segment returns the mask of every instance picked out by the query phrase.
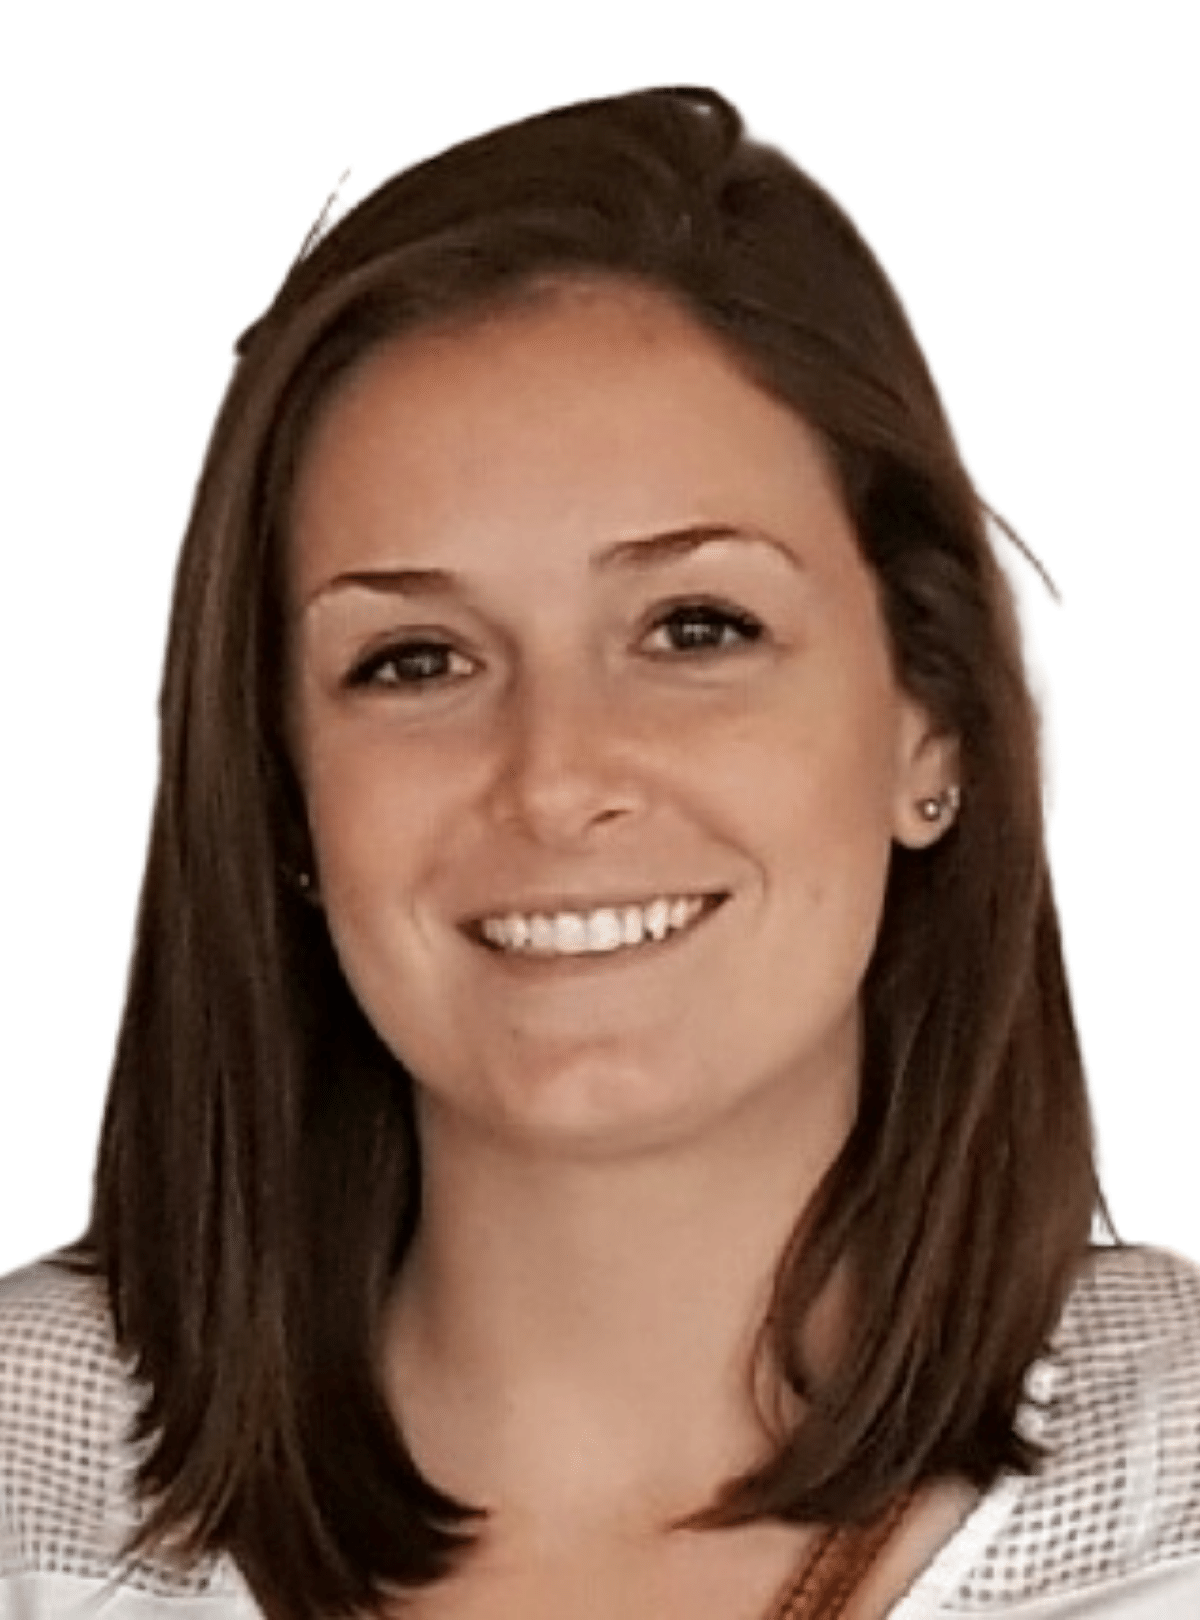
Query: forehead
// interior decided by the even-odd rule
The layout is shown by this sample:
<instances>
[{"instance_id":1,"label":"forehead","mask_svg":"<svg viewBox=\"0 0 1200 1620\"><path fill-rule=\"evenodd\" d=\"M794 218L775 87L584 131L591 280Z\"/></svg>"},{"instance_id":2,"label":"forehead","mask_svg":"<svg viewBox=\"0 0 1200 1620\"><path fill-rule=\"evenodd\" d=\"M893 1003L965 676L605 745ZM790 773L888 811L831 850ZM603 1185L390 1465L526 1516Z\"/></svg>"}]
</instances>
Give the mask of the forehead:
<instances>
[{"instance_id":1,"label":"forehead","mask_svg":"<svg viewBox=\"0 0 1200 1620\"><path fill-rule=\"evenodd\" d=\"M319 450L332 431L342 437L350 427L377 424L384 411L417 435L429 412L444 408L464 419L473 408L491 404L500 392L523 418L532 418L540 401L546 401L545 417L564 426L586 410L598 418L617 404L629 411L633 392L641 392L648 408L657 392L646 388L656 371L666 381L667 371L718 374L737 391L753 388L748 362L670 292L633 278L589 273L522 283L481 306L434 319L383 341L363 355L318 409L308 448ZM687 398L676 396L675 409L687 408Z\"/></svg>"},{"instance_id":2,"label":"forehead","mask_svg":"<svg viewBox=\"0 0 1200 1620\"><path fill-rule=\"evenodd\" d=\"M418 547L429 554L447 544L503 547L506 539L540 547L600 544L684 522L708 521L802 530L845 514L823 448L799 415L757 386L741 359L670 296L653 288L609 279L590 279L539 287L484 312L402 335L373 350L337 388L314 425L301 462L293 506L294 567L301 595L329 568L351 566L354 549Z\"/></svg>"}]
</instances>

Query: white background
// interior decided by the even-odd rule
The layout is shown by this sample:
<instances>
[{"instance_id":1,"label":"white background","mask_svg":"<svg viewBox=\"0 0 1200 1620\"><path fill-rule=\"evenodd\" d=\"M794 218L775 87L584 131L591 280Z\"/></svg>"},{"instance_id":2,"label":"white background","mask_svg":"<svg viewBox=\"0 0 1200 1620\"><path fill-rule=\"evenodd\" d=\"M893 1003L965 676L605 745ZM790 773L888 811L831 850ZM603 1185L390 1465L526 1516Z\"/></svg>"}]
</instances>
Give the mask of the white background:
<instances>
[{"instance_id":1,"label":"white background","mask_svg":"<svg viewBox=\"0 0 1200 1620\"><path fill-rule=\"evenodd\" d=\"M122 990L152 789L157 678L172 566L205 436L239 332L265 304L344 170L351 201L392 171L458 138L552 104L654 83L712 82L741 105L754 132L784 147L842 200L878 251L913 315L977 482L1055 574L1065 601L1054 608L1020 568L1037 682L1046 702L1053 854L1112 1207L1123 1235L1200 1255L1198 1034L1200 654L1197 486L1200 132L1195 7L1186 0L886 0L593 3L389 4L25 3L0 21L0 986L0 1271L75 1236L85 1218L93 1146Z\"/></svg>"}]
</instances>

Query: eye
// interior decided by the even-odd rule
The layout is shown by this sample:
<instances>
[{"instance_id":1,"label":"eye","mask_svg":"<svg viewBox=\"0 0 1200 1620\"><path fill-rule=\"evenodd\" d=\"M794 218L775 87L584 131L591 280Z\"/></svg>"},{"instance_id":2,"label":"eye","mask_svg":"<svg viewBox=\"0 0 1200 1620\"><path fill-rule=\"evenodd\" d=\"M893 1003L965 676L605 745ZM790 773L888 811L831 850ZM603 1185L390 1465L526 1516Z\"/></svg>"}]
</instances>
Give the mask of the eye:
<instances>
[{"instance_id":1,"label":"eye","mask_svg":"<svg viewBox=\"0 0 1200 1620\"><path fill-rule=\"evenodd\" d=\"M471 662L445 642L426 638L391 643L376 650L352 667L345 682L353 688L372 687L409 688L413 689L446 683L470 673Z\"/></svg>"},{"instance_id":2,"label":"eye","mask_svg":"<svg viewBox=\"0 0 1200 1620\"><path fill-rule=\"evenodd\" d=\"M722 651L758 641L765 631L761 622L746 612L706 602L689 602L677 606L656 620L652 631L654 635L666 634L669 645L667 651L683 653L701 653Z\"/></svg>"}]
</instances>

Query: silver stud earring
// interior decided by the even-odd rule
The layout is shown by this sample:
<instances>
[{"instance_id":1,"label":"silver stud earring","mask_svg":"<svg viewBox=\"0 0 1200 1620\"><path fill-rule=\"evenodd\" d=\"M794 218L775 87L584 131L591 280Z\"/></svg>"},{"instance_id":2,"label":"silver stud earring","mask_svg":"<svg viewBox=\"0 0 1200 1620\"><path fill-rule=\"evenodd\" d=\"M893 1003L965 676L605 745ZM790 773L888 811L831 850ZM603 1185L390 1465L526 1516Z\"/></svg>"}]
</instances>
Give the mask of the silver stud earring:
<instances>
[{"instance_id":1,"label":"silver stud earring","mask_svg":"<svg viewBox=\"0 0 1200 1620\"><path fill-rule=\"evenodd\" d=\"M961 789L956 785L951 785L935 796L929 796L918 801L918 808L921 815L927 822L934 823L941 821L944 816L953 816L961 806Z\"/></svg>"}]
</instances>

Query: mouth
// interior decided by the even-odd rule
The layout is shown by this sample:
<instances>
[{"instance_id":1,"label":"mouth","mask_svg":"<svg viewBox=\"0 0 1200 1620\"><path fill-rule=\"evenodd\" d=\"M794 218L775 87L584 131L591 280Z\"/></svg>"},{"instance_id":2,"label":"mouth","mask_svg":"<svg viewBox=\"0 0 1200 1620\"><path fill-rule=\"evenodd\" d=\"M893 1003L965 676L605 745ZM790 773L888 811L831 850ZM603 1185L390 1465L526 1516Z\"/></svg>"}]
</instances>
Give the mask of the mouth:
<instances>
[{"instance_id":1,"label":"mouth","mask_svg":"<svg viewBox=\"0 0 1200 1620\"><path fill-rule=\"evenodd\" d=\"M632 901L579 910L495 914L473 920L465 929L468 937L496 956L518 962L592 961L598 958L624 958L667 947L696 930L730 897L727 892L663 894L646 901Z\"/></svg>"}]
</instances>

